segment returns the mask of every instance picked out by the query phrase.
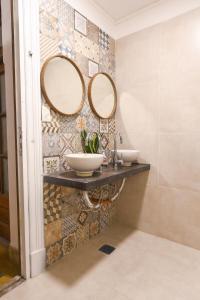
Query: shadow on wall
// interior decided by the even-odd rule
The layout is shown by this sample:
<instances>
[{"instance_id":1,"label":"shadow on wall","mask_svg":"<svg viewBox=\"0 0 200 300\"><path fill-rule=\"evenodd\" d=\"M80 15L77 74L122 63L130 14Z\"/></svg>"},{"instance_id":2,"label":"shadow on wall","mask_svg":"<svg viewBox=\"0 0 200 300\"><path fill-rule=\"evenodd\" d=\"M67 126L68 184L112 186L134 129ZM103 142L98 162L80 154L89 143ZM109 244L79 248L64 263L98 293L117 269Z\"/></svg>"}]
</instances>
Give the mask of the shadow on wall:
<instances>
[{"instance_id":1,"label":"shadow on wall","mask_svg":"<svg viewBox=\"0 0 200 300\"><path fill-rule=\"evenodd\" d=\"M142 214L143 209L143 205L145 197L145 194L147 190L147 184L148 180L149 172L144 172L128 179L126 183L125 187L120 196L117 203L117 217L118 222L122 223L129 226L133 228L139 228L140 219Z\"/></svg>"},{"instance_id":2,"label":"shadow on wall","mask_svg":"<svg viewBox=\"0 0 200 300\"><path fill-rule=\"evenodd\" d=\"M154 140L151 135L146 134L150 123L153 132L156 127L156 123L152 114L151 106L144 105L133 89L130 92L124 92L119 95L119 103L116 118L116 125L117 129L121 134L123 138L123 144L118 146L121 148L134 149L140 150L139 163L151 163L151 168L150 172L142 173L128 179L117 203L117 216L118 222L121 222L133 228L140 228L140 223L144 221L143 217L145 212L145 201L150 185L156 183L157 179L157 173L154 155L155 157L154 148Z\"/></svg>"},{"instance_id":3,"label":"shadow on wall","mask_svg":"<svg viewBox=\"0 0 200 300\"><path fill-rule=\"evenodd\" d=\"M155 133L157 132L157 123L158 115L152 107L151 101L147 102L141 101L142 97L139 95L137 89L141 88L137 86L135 89L133 88L128 92L122 92L119 96L118 107L116 115L116 126L117 128L123 136L124 143L123 147L128 147L133 148L136 146L135 139L136 137ZM148 85L146 88L148 95Z\"/></svg>"},{"instance_id":4,"label":"shadow on wall","mask_svg":"<svg viewBox=\"0 0 200 300\"><path fill-rule=\"evenodd\" d=\"M101 246L105 244L109 244L117 248L126 239L133 234L133 229L129 227L121 226L116 222L111 227L106 229L103 233L88 241L84 244L75 250L70 254L58 261L47 269L48 274L66 286L72 286L76 284L82 277L89 273L93 276L92 270L102 263L103 260L109 257L98 250ZM88 282L91 288L91 283L94 279L92 276L91 282ZM99 282L103 278L95 278ZM105 271L106 274L109 270Z\"/></svg>"}]
</instances>

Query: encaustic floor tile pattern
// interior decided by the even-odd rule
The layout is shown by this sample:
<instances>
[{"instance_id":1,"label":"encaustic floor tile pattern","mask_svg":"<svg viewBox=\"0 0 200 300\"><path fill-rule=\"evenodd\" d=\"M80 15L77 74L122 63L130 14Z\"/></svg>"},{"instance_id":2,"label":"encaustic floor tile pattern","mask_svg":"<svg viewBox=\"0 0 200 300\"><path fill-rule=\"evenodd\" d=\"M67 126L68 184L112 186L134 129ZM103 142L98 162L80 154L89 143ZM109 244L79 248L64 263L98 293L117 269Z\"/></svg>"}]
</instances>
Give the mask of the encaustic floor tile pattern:
<instances>
[{"instance_id":1,"label":"encaustic floor tile pattern","mask_svg":"<svg viewBox=\"0 0 200 300\"><path fill-rule=\"evenodd\" d=\"M81 192L75 189L67 188L62 187L50 184L44 184L44 215L46 258L47 265L51 265L63 256L71 253L76 248L90 239L94 238L97 235L114 221L116 205L107 200L111 197L117 188L119 183L112 185L107 185L100 189L90 190L90 196L94 201L99 199L101 194L102 202L100 208L93 210L87 208L82 200Z\"/></svg>"},{"instance_id":2,"label":"encaustic floor tile pattern","mask_svg":"<svg viewBox=\"0 0 200 300\"><path fill-rule=\"evenodd\" d=\"M64 0L40 0L40 33L41 67L46 59L54 55L61 54L65 55L76 62L84 77L85 84L87 89L90 78L90 63L93 62L99 71L104 71L115 79L115 41L107 34L89 20L77 12ZM96 236L111 223L115 215L115 204L110 205L102 204L100 209L96 211L89 211L82 202L81 193L78 191L70 189L63 189L57 186L44 184L44 216L46 253L47 265L50 265L65 255L70 253L86 241ZM115 122L114 118L106 121L101 120L94 115L90 107L87 97L86 97L83 109L78 115L72 116L63 116L53 111L42 98L42 123L43 145L43 163L44 173L49 173L67 170L68 168L65 158L65 154L82 151L80 135L81 130L85 129L91 132L98 132L102 137L101 149L106 155L110 155L110 151L113 145L113 135L115 131ZM85 31L82 32L76 23L77 15L85 25ZM108 187L104 187L104 197L107 201L108 188L112 194L113 186ZM91 192L94 198L98 198L99 190Z\"/></svg>"},{"instance_id":3,"label":"encaustic floor tile pattern","mask_svg":"<svg viewBox=\"0 0 200 300\"><path fill-rule=\"evenodd\" d=\"M51 300L60 299L83 300L111 300L109 299L121 300L199 300L200 290L199 280L200 276L200 252L194 249L160 238L138 231L132 229L119 224L114 224L103 233L97 236L88 243L81 245L70 255L66 256L51 266L39 276L25 282L0 299L5 300L11 300L15 299L26 300ZM109 244L117 249L109 255L107 255L97 250L104 244ZM64 250L68 253L75 242L74 235L64 241ZM59 243L55 252L61 253Z\"/></svg>"}]
</instances>

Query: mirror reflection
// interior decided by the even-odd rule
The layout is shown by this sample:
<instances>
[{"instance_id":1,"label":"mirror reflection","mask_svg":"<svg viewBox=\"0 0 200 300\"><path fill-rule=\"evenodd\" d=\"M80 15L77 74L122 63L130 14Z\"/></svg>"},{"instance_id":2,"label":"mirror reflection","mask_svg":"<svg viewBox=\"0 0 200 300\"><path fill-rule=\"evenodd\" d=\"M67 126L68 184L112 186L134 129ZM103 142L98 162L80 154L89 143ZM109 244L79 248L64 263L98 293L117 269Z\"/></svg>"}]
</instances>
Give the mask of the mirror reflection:
<instances>
[{"instance_id":1,"label":"mirror reflection","mask_svg":"<svg viewBox=\"0 0 200 300\"><path fill-rule=\"evenodd\" d=\"M45 99L52 109L62 114L67 115L73 115L77 113L82 109L85 95L85 86L83 77L79 69L75 63L67 57L61 55L57 55L48 59L43 66L41 73L41 82L42 92Z\"/></svg>"},{"instance_id":2,"label":"mirror reflection","mask_svg":"<svg viewBox=\"0 0 200 300\"><path fill-rule=\"evenodd\" d=\"M103 118L111 118L114 114L116 110L117 100L117 96L115 84L109 75L105 73L97 73L91 80L89 85L89 89L88 93L89 99L90 104L93 111L98 117Z\"/></svg>"}]
</instances>

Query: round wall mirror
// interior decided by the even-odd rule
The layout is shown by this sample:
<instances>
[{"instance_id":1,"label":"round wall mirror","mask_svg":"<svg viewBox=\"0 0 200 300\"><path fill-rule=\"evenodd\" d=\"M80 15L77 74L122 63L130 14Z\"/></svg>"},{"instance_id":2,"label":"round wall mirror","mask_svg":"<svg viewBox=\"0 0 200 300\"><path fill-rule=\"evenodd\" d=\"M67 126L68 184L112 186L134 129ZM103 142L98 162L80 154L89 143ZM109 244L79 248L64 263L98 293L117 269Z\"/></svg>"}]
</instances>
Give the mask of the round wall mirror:
<instances>
[{"instance_id":1,"label":"round wall mirror","mask_svg":"<svg viewBox=\"0 0 200 300\"><path fill-rule=\"evenodd\" d=\"M89 84L88 91L88 96L91 107L93 111L98 117L106 119L111 118L114 114L116 110L117 104L117 94L115 85L112 79L108 74L104 73L97 73L91 80Z\"/></svg>"},{"instance_id":2,"label":"round wall mirror","mask_svg":"<svg viewBox=\"0 0 200 300\"><path fill-rule=\"evenodd\" d=\"M77 113L82 109L84 101L85 93L85 86L83 77L78 67L73 61L66 57L61 55L57 55L50 58L45 62L42 68L41 73L41 86L43 95L45 99L52 109L57 112L64 115L73 115Z\"/></svg>"}]
</instances>

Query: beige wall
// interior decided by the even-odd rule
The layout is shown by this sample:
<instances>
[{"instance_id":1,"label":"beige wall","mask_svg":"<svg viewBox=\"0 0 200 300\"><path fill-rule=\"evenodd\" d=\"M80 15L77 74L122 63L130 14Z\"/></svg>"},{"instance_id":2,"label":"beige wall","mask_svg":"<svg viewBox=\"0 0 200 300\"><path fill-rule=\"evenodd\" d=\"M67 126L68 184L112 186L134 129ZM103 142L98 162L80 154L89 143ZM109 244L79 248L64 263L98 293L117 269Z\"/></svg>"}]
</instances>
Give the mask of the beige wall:
<instances>
[{"instance_id":1,"label":"beige wall","mask_svg":"<svg viewBox=\"0 0 200 300\"><path fill-rule=\"evenodd\" d=\"M117 43L117 84L120 96L117 116L118 127L124 138L124 147L132 147L141 150L140 161L146 161L151 163L151 173L137 176L129 180L118 204L119 220L123 221L146 232L158 235L200 249L200 8L184 15L121 39Z\"/></svg>"}]
</instances>

